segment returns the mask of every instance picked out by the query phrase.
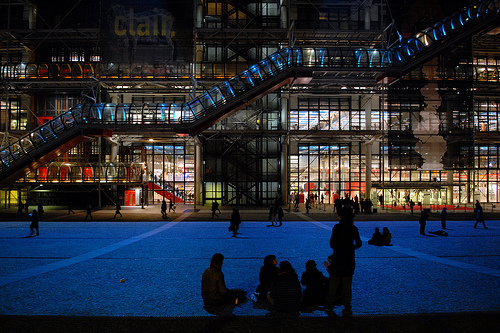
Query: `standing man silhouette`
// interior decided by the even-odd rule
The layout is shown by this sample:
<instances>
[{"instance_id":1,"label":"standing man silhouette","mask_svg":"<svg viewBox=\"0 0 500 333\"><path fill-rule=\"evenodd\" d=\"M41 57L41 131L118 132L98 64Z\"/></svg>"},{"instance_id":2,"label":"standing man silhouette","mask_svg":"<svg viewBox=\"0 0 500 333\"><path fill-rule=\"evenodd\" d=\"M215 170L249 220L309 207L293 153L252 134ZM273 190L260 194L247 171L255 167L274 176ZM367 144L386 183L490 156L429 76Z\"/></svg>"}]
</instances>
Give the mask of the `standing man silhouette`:
<instances>
[{"instance_id":1,"label":"standing man silhouette","mask_svg":"<svg viewBox=\"0 0 500 333\"><path fill-rule=\"evenodd\" d=\"M331 262L329 269L330 276L329 281L329 290L326 301L326 309L334 309L336 294L340 291L342 295L342 299L344 306L342 313L344 317L352 317L352 309L351 305L352 293L352 281L355 268L355 250L361 247L362 243L357 227L354 226L353 219L354 215L351 209L347 207L342 207L337 211L339 223L334 226L332 230L332 234L330 240L330 246L333 250L333 254L329 258Z\"/></svg>"},{"instance_id":2,"label":"standing man silhouette","mask_svg":"<svg viewBox=\"0 0 500 333\"><path fill-rule=\"evenodd\" d=\"M87 221L87 218L90 217L90 220L93 221L92 212L92 208L90 204L88 204L86 212L86 216L84 221Z\"/></svg>"}]
</instances>

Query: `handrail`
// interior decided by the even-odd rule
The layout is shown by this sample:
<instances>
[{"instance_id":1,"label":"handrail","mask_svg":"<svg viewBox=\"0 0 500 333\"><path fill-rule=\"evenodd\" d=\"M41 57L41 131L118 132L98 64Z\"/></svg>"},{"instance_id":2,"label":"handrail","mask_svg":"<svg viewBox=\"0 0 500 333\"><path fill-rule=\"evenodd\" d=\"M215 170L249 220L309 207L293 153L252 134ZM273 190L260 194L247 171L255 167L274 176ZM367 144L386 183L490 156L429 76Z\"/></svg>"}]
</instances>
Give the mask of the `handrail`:
<instances>
[{"instance_id":1,"label":"handrail","mask_svg":"<svg viewBox=\"0 0 500 333\"><path fill-rule=\"evenodd\" d=\"M486 0L475 2L457 13L430 28L423 30L394 48L386 49L305 48L283 48L226 81L219 84L187 103L142 105L102 103L78 105L58 116L0 150L0 171L8 168L11 163L27 155L39 147L57 138L60 133L65 132L81 124L159 124L168 125L191 124L216 111L220 106L236 99L243 94L263 84L267 80L293 68L342 68L363 69L370 68L375 69L400 68L405 64L414 61L418 56L443 43L447 39L459 34L465 28L488 17L500 14L500 0Z\"/></svg>"}]
</instances>

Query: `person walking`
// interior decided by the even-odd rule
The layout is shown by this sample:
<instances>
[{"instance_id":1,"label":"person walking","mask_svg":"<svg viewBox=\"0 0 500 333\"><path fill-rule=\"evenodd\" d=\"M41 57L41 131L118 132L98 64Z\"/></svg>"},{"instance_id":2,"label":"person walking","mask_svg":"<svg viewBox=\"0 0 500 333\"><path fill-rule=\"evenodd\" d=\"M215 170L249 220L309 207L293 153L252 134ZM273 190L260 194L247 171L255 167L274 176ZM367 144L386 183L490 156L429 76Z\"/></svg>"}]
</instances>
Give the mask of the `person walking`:
<instances>
[{"instance_id":1,"label":"person walking","mask_svg":"<svg viewBox=\"0 0 500 333\"><path fill-rule=\"evenodd\" d=\"M483 210L481 206L477 209L476 214L476 222L474 226L474 228L477 228L478 223L482 223L484 227L484 229L488 229L485 224L483 212Z\"/></svg>"},{"instance_id":2,"label":"person walking","mask_svg":"<svg viewBox=\"0 0 500 333\"><path fill-rule=\"evenodd\" d=\"M446 225L447 215L447 208L445 207L444 206L440 214L441 222L441 227L442 229L446 229Z\"/></svg>"},{"instance_id":3,"label":"person walking","mask_svg":"<svg viewBox=\"0 0 500 333\"><path fill-rule=\"evenodd\" d=\"M232 237L236 237L236 236L238 232L239 226L241 223L241 219L239 211L237 208L234 208L231 215L230 224L230 229L233 233Z\"/></svg>"},{"instance_id":4,"label":"person walking","mask_svg":"<svg viewBox=\"0 0 500 333\"><path fill-rule=\"evenodd\" d=\"M87 221L87 218L90 217L90 220L93 221L92 210L92 208L90 204L88 204L86 211L86 215L84 221Z\"/></svg>"},{"instance_id":5,"label":"person walking","mask_svg":"<svg viewBox=\"0 0 500 333\"><path fill-rule=\"evenodd\" d=\"M332 234L330 240L330 246L333 250L333 254L329 257L330 263L328 270L330 275L329 280L329 289L326 301L326 309L333 309L336 299L336 294L341 291L344 308L342 312L344 317L352 317L352 309L351 305L352 293L352 283L355 266L355 250L362 246L362 242L357 228L353 222L354 215L351 209L343 206L338 212L339 223L334 226L332 230Z\"/></svg>"},{"instance_id":6,"label":"person walking","mask_svg":"<svg viewBox=\"0 0 500 333\"><path fill-rule=\"evenodd\" d=\"M172 211L175 212L175 207L173 202L171 198L169 200L169 208L168 212Z\"/></svg>"},{"instance_id":7,"label":"person walking","mask_svg":"<svg viewBox=\"0 0 500 333\"><path fill-rule=\"evenodd\" d=\"M39 217L38 213L36 209L34 209L30 215L31 215L32 220L30 225L31 235L32 236L39 236ZM36 230L36 235L35 233Z\"/></svg>"},{"instance_id":8,"label":"person walking","mask_svg":"<svg viewBox=\"0 0 500 333\"><path fill-rule=\"evenodd\" d=\"M215 213L218 211L220 213L219 205L217 201L214 201L213 200L211 209L212 213L212 218L214 218L214 216L219 216Z\"/></svg>"},{"instance_id":9,"label":"person walking","mask_svg":"<svg viewBox=\"0 0 500 333\"><path fill-rule=\"evenodd\" d=\"M425 232L426 222L430 214L429 210L427 209L423 209L421 212L419 220L420 228L420 235L425 235Z\"/></svg>"},{"instance_id":10,"label":"person walking","mask_svg":"<svg viewBox=\"0 0 500 333\"><path fill-rule=\"evenodd\" d=\"M116 204L115 208L116 206L115 214L113 218L117 218L115 217L119 214L121 218L122 216L122 215L120 211L121 209L121 207L118 200L116 203Z\"/></svg>"},{"instance_id":11,"label":"person walking","mask_svg":"<svg viewBox=\"0 0 500 333\"><path fill-rule=\"evenodd\" d=\"M72 214L71 213L75 214L75 213L72 209L72 202L70 202L72 201L68 202L68 215Z\"/></svg>"}]
</instances>

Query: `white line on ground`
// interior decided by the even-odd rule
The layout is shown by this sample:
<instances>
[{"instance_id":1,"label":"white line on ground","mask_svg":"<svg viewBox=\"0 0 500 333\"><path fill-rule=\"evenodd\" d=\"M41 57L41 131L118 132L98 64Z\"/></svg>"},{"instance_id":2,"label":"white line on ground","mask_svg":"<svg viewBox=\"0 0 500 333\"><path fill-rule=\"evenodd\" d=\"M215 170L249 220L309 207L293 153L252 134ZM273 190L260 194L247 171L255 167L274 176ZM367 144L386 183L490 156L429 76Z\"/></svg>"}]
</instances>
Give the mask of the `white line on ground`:
<instances>
[{"instance_id":1,"label":"white line on ground","mask_svg":"<svg viewBox=\"0 0 500 333\"><path fill-rule=\"evenodd\" d=\"M62 260L42 266L29 269L11 274L6 276L0 277L0 286L15 282L49 272L75 264L92 259L144 239L171 228L188 217L191 213L185 213L173 221L167 223L155 229L137 236L132 237L108 246L71 258Z\"/></svg>"},{"instance_id":2,"label":"white line on ground","mask_svg":"<svg viewBox=\"0 0 500 333\"><path fill-rule=\"evenodd\" d=\"M385 247L386 249L401 253L410 256L424 260L459 268L468 270L497 277L500 277L500 270L495 269L482 266L476 265L460 262L445 258L435 256L421 252L405 248L398 246L388 246L390 247ZM321 222L316 221L304 214L295 212L299 216L304 219L310 221L319 227L331 231L332 227L325 224ZM360 237L365 244L368 240L368 238L364 237Z\"/></svg>"}]
</instances>

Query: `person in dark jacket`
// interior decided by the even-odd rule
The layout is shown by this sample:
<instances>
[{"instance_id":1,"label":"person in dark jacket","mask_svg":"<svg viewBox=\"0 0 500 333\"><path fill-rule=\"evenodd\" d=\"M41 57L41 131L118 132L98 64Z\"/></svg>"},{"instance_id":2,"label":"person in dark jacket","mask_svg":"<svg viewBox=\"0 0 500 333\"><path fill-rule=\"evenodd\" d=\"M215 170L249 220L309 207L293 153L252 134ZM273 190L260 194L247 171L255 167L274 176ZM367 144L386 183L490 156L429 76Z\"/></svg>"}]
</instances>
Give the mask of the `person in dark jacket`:
<instances>
[{"instance_id":1,"label":"person in dark jacket","mask_svg":"<svg viewBox=\"0 0 500 333\"><path fill-rule=\"evenodd\" d=\"M390 246L391 245L392 235L388 228L384 226L382 234L383 238L383 245L388 246Z\"/></svg>"},{"instance_id":2,"label":"person in dark jacket","mask_svg":"<svg viewBox=\"0 0 500 333\"><path fill-rule=\"evenodd\" d=\"M217 201L213 201L212 204L211 210L212 212L212 220L216 215L217 217L219 216L215 213L218 211L220 215L221 211L220 213L219 203Z\"/></svg>"},{"instance_id":3,"label":"person in dark jacket","mask_svg":"<svg viewBox=\"0 0 500 333\"><path fill-rule=\"evenodd\" d=\"M90 220L93 221L92 212L92 208L90 204L88 205L87 206L85 220L83 221L87 221L87 218L90 217Z\"/></svg>"},{"instance_id":4,"label":"person in dark jacket","mask_svg":"<svg viewBox=\"0 0 500 333\"><path fill-rule=\"evenodd\" d=\"M442 229L446 229L447 213L447 208L445 207L444 206L440 214L441 222L441 227Z\"/></svg>"},{"instance_id":5,"label":"person in dark jacket","mask_svg":"<svg viewBox=\"0 0 500 333\"><path fill-rule=\"evenodd\" d=\"M43 219L43 215L44 211L43 206L41 203L38 203L38 210L37 210L39 217L39 221L42 221Z\"/></svg>"},{"instance_id":6,"label":"person in dark jacket","mask_svg":"<svg viewBox=\"0 0 500 333\"><path fill-rule=\"evenodd\" d=\"M37 210L34 209L30 215L31 215L32 221L30 225L31 235L32 236L39 236L39 216ZM36 230L36 235L35 233Z\"/></svg>"},{"instance_id":7,"label":"person in dark jacket","mask_svg":"<svg viewBox=\"0 0 500 333\"><path fill-rule=\"evenodd\" d=\"M474 224L474 228L477 228L477 225L480 223L482 223L484 227L484 229L487 229L484 218L483 211L482 207L481 207L477 209L476 214L476 223Z\"/></svg>"},{"instance_id":8,"label":"person in dark jacket","mask_svg":"<svg viewBox=\"0 0 500 333\"><path fill-rule=\"evenodd\" d=\"M237 208L234 208L231 215L230 224L231 230L233 233L232 237L236 237L239 227L241 223L241 219L239 211Z\"/></svg>"},{"instance_id":9,"label":"person in dark jacket","mask_svg":"<svg viewBox=\"0 0 500 333\"><path fill-rule=\"evenodd\" d=\"M230 290L226 287L224 275L221 269L223 264L224 256L219 253L215 253L212 257L210 264L210 267L205 270L202 276L201 287L201 295L205 305L215 305L234 304L238 294L235 290Z\"/></svg>"},{"instance_id":10,"label":"person in dark jacket","mask_svg":"<svg viewBox=\"0 0 500 333\"><path fill-rule=\"evenodd\" d=\"M284 212L282 207L278 205L277 208L278 224L277 226L280 227L282 226L283 216L284 216Z\"/></svg>"},{"instance_id":11,"label":"person in dark jacket","mask_svg":"<svg viewBox=\"0 0 500 333\"><path fill-rule=\"evenodd\" d=\"M323 275L323 273L318 270L316 262L313 260L308 260L306 263L306 269L302 275L300 283L305 287L303 294L302 305L324 305L327 293L328 293L328 278Z\"/></svg>"},{"instance_id":12,"label":"person in dark jacket","mask_svg":"<svg viewBox=\"0 0 500 333\"><path fill-rule=\"evenodd\" d=\"M167 218L167 211L166 213L167 208L167 204L164 198L161 205L161 210L162 218Z\"/></svg>"},{"instance_id":13,"label":"person in dark jacket","mask_svg":"<svg viewBox=\"0 0 500 333\"><path fill-rule=\"evenodd\" d=\"M118 201L117 200L115 207L115 214L113 218L117 218L115 217L119 214L121 218L122 216L122 215L120 211L121 209L121 207Z\"/></svg>"},{"instance_id":14,"label":"person in dark jacket","mask_svg":"<svg viewBox=\"0 0 500 333\"><path fill-rule=\"evenodd\" d=\"M429 217L430 213L429 209L423 209L421 212L419 220L420 228L420 235L425 235L425 229L427 220Z\"/></svg>"},{"instance_id":15,"label":"person in dark jacket","mask_svg":"<svg viewBox=\"0 0 500 333\"><path fill-rule=\"evenodd\" d=\"M269 255L264 258L264 263L260 270L259 277L259 284L256 290L259 299L267 299L267 294L270 290L272 284L278 275L277 259L275 255Z\"/></svg>"},{"instance_id":16,"label":"person in dark jacket","mask_svg":"<svg viewBox=\"0 0 500 333\"><path fill-rule=\"evenodd\" d=\"M302 295L302 289L296 273L289 261L281 261L278 270L278 275L271 286L268 298L273 306L273 312L280 313L295 314L299 314Z\"/></svg>"},{"instance_id":17,"label":"person in dark jacket","mask_svg":"<svg viewBox=\"0 0 500 333\"><path fill-rule=\"evenodd\" d=\"M19 201L18 204L18 210L17 214L18 216L22 216L25 214L23 213L24 207L24 203L21 201Z\"/></svg>"},{"instance_id":18,"label":"person in dark jacket","mask_svg":"<svg viewBox=\"0 0 500 333\"><path fill-rule=\"evenodd\" d=\"M369 243L367 244L380 246L384 245L384 239L382 233L380 233L378 226L376 229L375 227L375 231L372 236L372 238L367 242Z\"/></svg>"},{"instance_id":19,"label":"person in dark jacket","mask_svg":"<svg viewBox=\"0 0 500 333\"><path fill-rule=\"evenodd\" d=\"M335 303L337 291L341 290L343 305L344 303L343 317L352 317L352 311L351 303L352 293L352 280L355 268L355 249L361 248L362 242L357 227L354 226L353 219L354 215L351 209L344 207L338 211L339 223L333 227L330 242L330 246L333 250L333 254L329 257L330 261L329 270L330 275L329 280L329 290L326 302L326 309L333 309Z\"/></svg>"}]
</instances>

